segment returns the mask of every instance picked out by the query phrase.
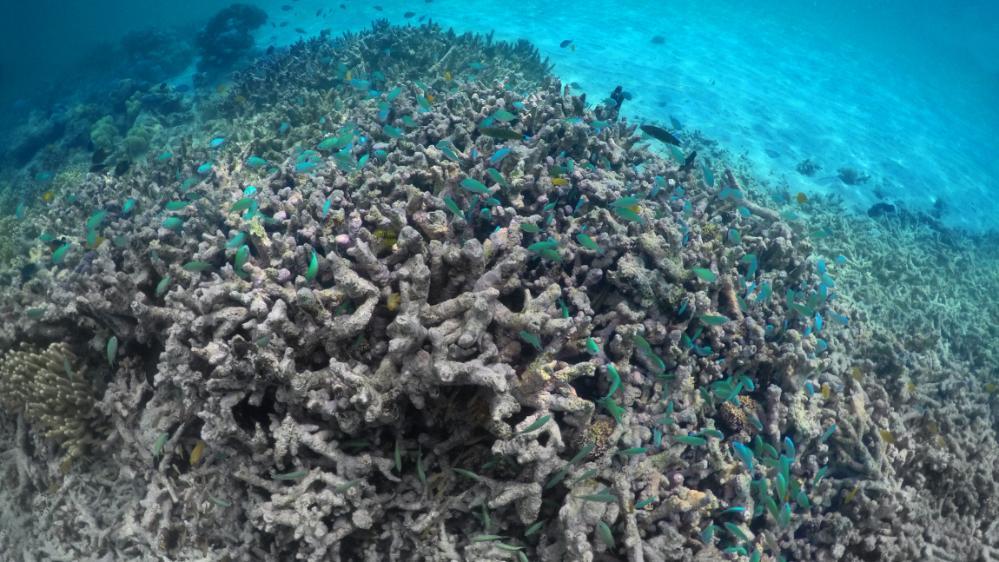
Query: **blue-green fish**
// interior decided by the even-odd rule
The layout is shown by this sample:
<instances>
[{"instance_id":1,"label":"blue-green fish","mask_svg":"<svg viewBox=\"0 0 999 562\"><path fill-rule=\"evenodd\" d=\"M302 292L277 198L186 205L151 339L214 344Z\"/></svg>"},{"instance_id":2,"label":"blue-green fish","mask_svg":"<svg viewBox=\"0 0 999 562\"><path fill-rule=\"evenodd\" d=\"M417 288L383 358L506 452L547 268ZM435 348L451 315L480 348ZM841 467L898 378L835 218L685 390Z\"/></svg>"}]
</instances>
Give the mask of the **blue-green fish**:
<instances>
[{"instance_id":1,"label":"blue-green fish","mask_svg":"<svg viewBox=\"0 0 999 562\"><path fill-rule=\"evenodd\" d=\"M236 248L242 245L247 236L246 232L239 231L226 244L226 248Z\"/></svg>"},{"instance_id":2,"label":"blue-green fish","mask_svg":"<svg viewBox=\"0 0 999 562\"><path fill-rule=\"evenodd\" d=\"M603 251L595 241L586 233L581 232L576 235L577 241L584 247L598 253L602 253Z\"/></svg>"},{"instance_id":3,"label":"blue-green fish","mask_svg":"<svg viewBox=\"0 0 999 562\"><path fill-rule=\"evenodd\" d=\"M158 282L155 289L155 293L156 297L162 297L167 291L172 281L171 275L167 274Z\"/></svg>"},{"instance_id":4,"label":"blue-green fish","mask_svg":"<svg viewBox=\"0 0 999 562\"><path fill-rule=\"evenodd\" d=\"M525 330L519 332L519 337L528 343L538 351L543 351L543 347L540 339L537 335Z\"/></svg>"},{"instance_id":5,"label":"blue-green fish","mask_svg":"<svg viewBox=\"0 0 999 562\"><path fill-rule=\"evenodd\" d=\"M86 222L86 226L87 230L94 230L98 228L103 222L107 214L107 210L98 210L89 217Z\"/></svg>"},{"instance_id":6,"label":"blue-green fish","mask_svg":"<svg viewBox=\"0 0 999 562\"><path fill-rule=\"evenodd\" d=\"M460 218L464 218L464 214L462 210L455 200L448 196L444 196L443 200L447 209Z\"/></svg>"},{"instance_id":7,"label":"blue-green fish","mask_svg":"<svg viewBox=\"0 0 999 562\"><path fill-rule=\"evenodd\" d=\"M118 340L116 336L112 335L107 342L106 349L106 353L108 361L111 366L114 366L115 361L118 351L119 344Z\"/></svg>"},{"instance_id":8,"label":"blue-green fish","mask_svg":"<svg viewBox=\"0 0 999 562\"><path fill-rule=\"evenodd\" d=\"M226 139L223 137L215 137L210 140L209 145L210 149L215 149L219 148L224 144Z\"/></svg>"},{"instance_id":9,"label":"blue-green fish","mask_svg":"<svg viewBox=\"0 0 999 562\"><path fill-rule=\"evenodd\" d=\"M184 219L177 217L168 217L162 221L161 226L169 230L177 230L181 229L184 223Z\"/></svg>"},{"instance_id":10,"label":"blue-green fish","mask_svg":"<svg viewBox=\"0 0 999 562\"><path fill-rule=\"evenodd\" d=\"M252 155L246 159L246 165L251 168L258 168L263 166L267 164L267 160L261 157L254 155Z\"/></svg>"},{"instance_id":11,"label":"blue-green fish","mask_svg":"<svg viewBox=\"0 0 999 562\"><path fill-rule=\"evenodd\" d=\"M190 201L173 200L165 203L165 209L168 211L175 211L182 210L190 204Z\"/></svg>"},{"instance_id":12,"label":"blue-green fish","mask_svg":"<svg viewBox=\"0 0 999 562\"><path fill-rule=\"evenodd\" d=\"M492 114L493 119L503 122L509 122L516 119L516 115L504 109L500 109Z\"/></svg>"},{"instance_id":13,"label":"blue-green fish","mask_svg":"<svg viewBox=\"0 0 999 562\"><path fill-rule=\"evenodd\" d=\"M197 173L201 175L207 175L213 168L213 162L207 161L200 165L197 169Z\"/></svg>"},{"instance_id":14,"label":"blue-green fish","mask_svg":"<svg viewBox=\"0 0 999 562\"><path fill-rule=\"evenodd\" d=\"M488 195L489 191L487 187L479 181L472 178L466 178L461 181L460 185L465 189L471 192L484 195Z\"/></svg>"},{"instance_id":15,"label":"blue-green fish","mask_svg":"<svg viewBox=\"0 0 999 562\"><path fill-rule=\"evenodd\" d=\"M234 258L234 266L235 270L242 271L243 267L247 262L249 258L250 254L249 246L244 244L237 251Z\"/></svg>"},{"instance_id":16,"label":"blue-green fish","mask_svg":"<svg viewBox=\"0 0 999 562\"><path fill-rule=\"evenodd\" d=\"M124 203L122 207L122 213L126 215L130 213L136 207L137 201L133 198L128 198Z\"/></svg>"},{"instance_id":17,"label":"blue-green fish","mask_svg":"<svg viewBox=\"0 0 999 562\"><path fill-rule=\"evenodd\" d=\"M185 271L192 272L202 272L212 268L211 264L207 262L199 260L193 260L184 264L182 267Z\"/></svg>"},{"instance_id":18,"label":"blue-green fish","mask_svg":"<svg viewBox=\"0 0 999 562\"><path fill-rule=\"evenodd\" d=\"M51 258L53 264L61 264L64 260L66 254L71 248L71 243L66 242L62 245L53 251Z\"/></svg>"},{"instance_id":19,"label":"blue-green fish","mask_svg":"<svg viewBox=\"0 0 999 562\"><path fill-rule=\"evenodd\" d=\"M164 161L171 159L173 156L172 152L168 151L163 152L157 156L157 160L161 162Z\"/></svg>"},{"instance_id":20,"label":"blue-green fish","mask_svg":"<svg viewBox=\"0 0 999 562\"><path fill-rule=\"evenodd\" d=\"M316 276L318 272L318 257L314 249L311 253L310 260L306 271L305 276L306 281L312 281Z\"/></svg>"},{"instance_id":21,"label":"blue-green fish","mask_svg":"<svg viewBox=\"0 0 999 562\"><path fill-rule=\"evenodd\" d=\"M383 126L383 132L388 136L392 138L400 138L405 134L402 130L396 127L388 125Z\"/></svg>"}]
</instances>

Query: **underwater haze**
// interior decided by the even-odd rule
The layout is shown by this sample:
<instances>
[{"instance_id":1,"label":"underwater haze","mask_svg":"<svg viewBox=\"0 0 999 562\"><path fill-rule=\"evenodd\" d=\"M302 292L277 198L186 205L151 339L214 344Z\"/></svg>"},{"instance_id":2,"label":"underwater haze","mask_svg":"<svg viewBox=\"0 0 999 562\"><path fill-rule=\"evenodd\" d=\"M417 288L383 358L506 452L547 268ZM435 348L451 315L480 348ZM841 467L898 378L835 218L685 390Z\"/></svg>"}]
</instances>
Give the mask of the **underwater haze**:
<instances>
[{"instance_id":1,"label":"underwater haze","mask_svg":"<svg viewBox=\"0 0 999 562\"><path fill-rule=\"evenodd\" d=\"M0 560L343 561L398 560L868 562L999 559L999 36L999 2L695 0L599 2L221 0L43 1L6 4L0 37Z\"/></svg>"}]
</instances>

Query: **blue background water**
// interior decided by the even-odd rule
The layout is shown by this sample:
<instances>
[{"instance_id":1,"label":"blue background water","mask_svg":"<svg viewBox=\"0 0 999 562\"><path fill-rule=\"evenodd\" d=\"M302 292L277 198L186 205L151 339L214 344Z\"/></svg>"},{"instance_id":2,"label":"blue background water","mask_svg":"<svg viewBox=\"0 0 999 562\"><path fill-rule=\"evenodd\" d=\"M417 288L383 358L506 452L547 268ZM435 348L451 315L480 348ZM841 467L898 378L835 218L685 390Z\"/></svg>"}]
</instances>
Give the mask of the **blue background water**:
<instances>
[{"instance_id":1,"label":"blue background water","mask_svg":"<svg viewBox=\"0 0 999 562\"><path fill-rule=\"evenodd\" d=\"M914 0L818 2L696 0L616 3L585 0L568 3L435 0L426 2L348 2L343 10L334 2L280 0L258 3L275 22L288 21L287 28L263 27L257 36L259 45L285 45L299 38L298 27L310 35L326 28L336 32L365 27L376 17L415 24L422 14L459 31L495 31L498 39L528 38L556 63L556 72L567 82L576 82L597 102L619 83L635 97L624 106L628 117L668 122L670 114L689 128L699 129L735 154L744 154L759 175L793 191L837 193L859 211L882 199L925 211L941 200L946 224L976 230L996 228L999 215L999 2L984 0L957 2ZM88 71L80 55L129 31L153 25L194 29L227 1L142 2L114 0L46 1L8 6L0 24L0 99L8 119L34 104L43 85ZM848 186L835 177L839 167L851 167L871 177L866 183ZM807 157L823 167L811 178L794 171L796 165ZM563 39L572 39L576 49L558 47ZM655 34L664 37L662 45L650 42ZM402 17L408 10L417 14L409 20Z\"/></svg>"}]
</instances>

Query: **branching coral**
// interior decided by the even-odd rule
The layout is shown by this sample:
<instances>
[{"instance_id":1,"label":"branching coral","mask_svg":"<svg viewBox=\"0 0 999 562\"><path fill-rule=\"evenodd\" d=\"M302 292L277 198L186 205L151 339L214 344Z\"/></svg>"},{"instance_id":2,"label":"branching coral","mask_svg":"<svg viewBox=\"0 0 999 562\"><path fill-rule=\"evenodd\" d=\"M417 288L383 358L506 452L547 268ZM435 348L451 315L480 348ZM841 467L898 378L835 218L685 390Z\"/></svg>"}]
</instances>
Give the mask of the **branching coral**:
<instances>
[{"instance_id":1,"label":"branching coral","mask_svg":"<svg viewBox=\"0 0 999 562\"><path fill-rule=\"evenodd\" d=\"M95 407L95 388L81 370L82 364L68 346L62 343L53 343L43 350L37 350L25 345L16 350L8 351L0 360L0 395L3 407L10 411L23 413L29 422L39 428L44 436L60 444L65 452L65 462L70 461L82 454L86 446L95 440L99 415Z\"/></svg>"}]
</instances>

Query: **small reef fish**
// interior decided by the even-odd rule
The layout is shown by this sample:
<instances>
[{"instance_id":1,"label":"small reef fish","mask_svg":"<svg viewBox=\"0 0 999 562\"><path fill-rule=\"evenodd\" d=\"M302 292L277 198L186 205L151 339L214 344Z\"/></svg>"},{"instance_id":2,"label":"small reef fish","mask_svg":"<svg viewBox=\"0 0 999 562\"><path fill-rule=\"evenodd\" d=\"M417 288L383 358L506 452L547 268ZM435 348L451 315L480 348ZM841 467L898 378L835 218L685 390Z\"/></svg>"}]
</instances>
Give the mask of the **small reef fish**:
<instances>
[{"instance_id":1,"label":"small reef fish","mask_svg":"<svg viewBox=\"0 0 999 562\"><path fill-rule=\"evenodd\" d=\"M197 465L203 457L206 446L206 443L202 440L198 440L191 452L189 459L189 464L193 466Z\"/></svg>"},{"instance_id":2,"label":"small reef fish","mask_svg":"<svg viewBox=\"0 0 999 562\"><path fill-rule=\"evenodd\" d=\"M226 139L223 137L215 137L210 140L209 145L210 149L217 149L221 147L225 143Z\"/></svg>"},{"instance_id":3,"label":"small reef fish","mask_svg":"<svg viewBox=\"0 0 999 562\"><path fill-rule=\"evenodd\" d=\"M504 109L498 109L492 116L492 118L498 121L506 123L516 119L516 115Z\"/></svg>"},{"instance_id":4,"label":"small reef fish","mask_svg":"<svg viewBox=\"0 0 999 562\"><path fill-rule=\"evenodd\" d=\"M315 279L318 272L318 258L317 253L313 250L311 253L310 259L305 275L305 279L310 282Z\"/></svg>"},{"instance_id":5,"label":"small reef fish","mask_svg":"<svg viewBox=\"0 0 999 562\"><path fill-rule=\"evenodd\" d=\"M162 297L167 291L172 281L172 277L168 274L159 281L155 289L155 295L158 297Z\"/></svg>"},{"instance_id":6,"label":"small reef fish","mask_svg":"<svg viewBox=\"0 0 999 562\"><path fill-rule=\"evenodd\" d=\"M491 127L483 127L479 126L479 131L484 134L490 137L505 140L520 140L523 138L521 134L510 129Z\"/></svg>"},{"instance_id":7,"label":"small reef fish","mask_svg":"<svg viewBox=\"0 0 999 562\"><path fill-rule=\"evenodd\" d=\"M246 159L246 165L251 168L259 168L267 164L267 160L255 155L252 155Z\"/></svg>"},{"instance_id":8,"label":"small reef fish","mask_svg":"<svg viewBox=\"0 0 999 562\"><path fill-rule=\"evenodd\" d=\"M161 226L169 230L178 230L183 227L184 222L183 218L175 217L168 217L162 221Z\"/></svg>"},{"instance_id":9,"label":"small reef fish","mask_svg":"<svg viewBox=\"0 0 999 562\"><path fill-rule=\"evenodd\" d=\"M511 152L511 148L501 148L494 153L489 159L489 164L495 164L501 161Z\"/></svg>"},{"instance_id":10,"label":"small reef fish","mask_svg":"<svg viewBox=\"0 0 999 562\"><path fill-rule=\"evenodd\" d=\"M192 272L203 272L207 270L213 268L211 264L207 262L199 260L193 260L184 264L182 267L185 271Z\"/></svg>"},{"instance_id":11,"label":"small reef fish","mask_svg":"<svg viewBox=\"0 0 999 562\"><path fill-rule=\"evenodd\" d=\"M560 48L565 48L571 45L574 42L570 39L566 39L566 40L561 41L559 45Z\"/></svg>"},{"instance_id":12,"label":"small reef fish","mask_svg":"<svg viewBox=\"0 0 999 562\"><path fill-rule=\"evenodd\" d=\"M112 335L107 342L106 347L106 354L109 365L114 366L118 351L119 345L118 338Z\"/></svg>"},{"instance_id":13,"label":"small reef fish","mask_svg":"<svg viewBox=\"0 0 999 562\"><path fill-rule=\"evenodd\" d=\"M644 133L655 139L668 144L679 146L681 142L672 134L663 128L652 125L641 125L640 128Z\"/></svg>"},{"instance_id":14,"label":"small reef fish","mask_svg":"<svg viewBox=\"0 0 999 562\"><path fill-rule=\"evenodd\" d=\"M473 193L485 195L489 195L489 191L487 187L479 181L472 178L464 178L460 183L461 187Z\"/></svg>"}]
</instances>

